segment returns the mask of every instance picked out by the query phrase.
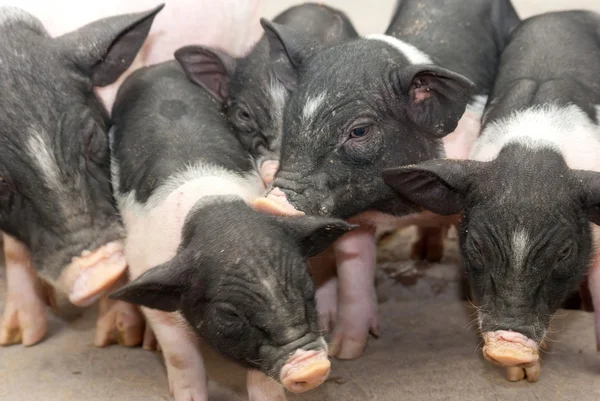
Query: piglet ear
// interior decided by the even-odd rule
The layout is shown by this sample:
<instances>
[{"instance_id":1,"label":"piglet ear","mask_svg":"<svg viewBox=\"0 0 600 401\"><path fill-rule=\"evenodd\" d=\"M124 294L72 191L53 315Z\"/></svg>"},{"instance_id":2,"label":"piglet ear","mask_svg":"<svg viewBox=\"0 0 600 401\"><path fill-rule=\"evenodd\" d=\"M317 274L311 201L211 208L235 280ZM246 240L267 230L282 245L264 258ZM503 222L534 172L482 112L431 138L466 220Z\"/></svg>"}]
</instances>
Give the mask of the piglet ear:
<instances>
[{"instance_id":1,"label":"piglet ear","mask_svg":"<svg viewBox=\"0 0 600 401\"><path fill-rule=\"evenodd\" d=\"M302 254L307 258L319 254L332 244L337 239L344 234L360 226L351 224L339 219L313 216L296 216L294 217L275 217L285 228L293 236L294 236L300 245Z\"/></svg>"},{"instance_id":2,"label":"piglet ear","mask_svg":"<svg viewBox=\"0 0 600 401\"><path fill-rule=\"evenodd\" d=\"M440 67L429 65L414 65L399 71L398 78L404 94L408 96L408 114L410 119L423 130L434 137L441 138L455 130L461 117L464 113L472 92L475 86L473 82L461 75Z\"/></svg>"},{"instance_id":3,"label":"piglet ear","mask_svg":"<svg viewBox=\"0 0 600 401\"><path fill-rule=\"evenodd\" d=\"M432 160L421 164L383 170L383 180L403 199L413 204L441 215L450 215L458 213L466 207L465 197L471 180L475 179L474 175L478 169L483 167L481 162L446 160Z\"/></svg>"},{"instance_id":4,"label":"piglet ear","mask_svg":"<svg viewBox=\"0 0 600 401\"><path fill-rule=\"evenodd\" d=\"M345 40L358 37L358 34L350 20L343 14L334 14L331 23L323 33L323 37L319 39L324 45L328 46L338 44Z\"/></svg>"},{"instance_id":5,"label":"piglet ear","mask_svg":"<svg viewBox=\"0 0 600 401\"><path fill-rule=\"evenodd\" d=\"M320 49L320 45L298 33L281 25L262 18L260 21L264 29L269 45L269 49L272 67L278 80L290 91L296 90L298 75L298 70L305 60L310 57Z\"/></svg>"},{"instance_id":6,"label":"piglet ear","mask_svg":"<svg viewBox=\"0 0 600 401\"><path fill-rule=\"evenodd\" d=\"M582 194L580 195L583 206L588 215L589 220L596 225L600 225L600 173L586 170L572 170L576 180L580 182Z\"/></svg>"},{"instance_id":7,"label":"piglet ear","mask_svg":"<svg viewBox=\"0 0 600 401\"><path fill-rule=\"evenodd\" d=\"M156 15L165 5L161 5L149 11L105 18L89 24L73 32L61 36L56 39L66 56L74 59L77 66L90 77L93 85L100 87L106 86L114 82L129 68L146 39Z\"/></svg>"},{"instance_id":8,"label":"piglet ear","mask_svg":"<svg viewBox=\"0 0 600 401\"><path fill-rule=\"evenodd\" d=\"M229 94L229 77L235 72L236 59L223 51L202 46L187 46L179 49L175 53L175 57L182 67L190 80L208 91L216 99L222 104L225 102Z\"/></svg>"},{"instance_id":9,"label":"piglet ear","mask_svg":"<svg viewBox=\"0 0 600 401\"><path fill-rule=\"evenodd\" d=\"M143 306L168 312L172 312L179 309L182 295L189 282L188 270L180 265L177 256L172 260L149 270L132 282L109 295L109 298Z\"/></svg>"}]
</instances>

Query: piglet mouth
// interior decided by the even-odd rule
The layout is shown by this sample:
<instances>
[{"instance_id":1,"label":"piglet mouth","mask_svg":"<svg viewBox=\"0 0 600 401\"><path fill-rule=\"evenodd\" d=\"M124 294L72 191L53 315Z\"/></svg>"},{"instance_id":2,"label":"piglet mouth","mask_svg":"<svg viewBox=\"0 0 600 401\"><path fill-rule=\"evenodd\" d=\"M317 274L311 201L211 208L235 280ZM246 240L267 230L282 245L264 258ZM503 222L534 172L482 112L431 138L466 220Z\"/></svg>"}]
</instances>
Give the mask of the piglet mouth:
<instances>
[{"instance_id":1,"label":"piglet mouth","mask_svg":"<svg viewBox=\"0 0 600 401\"><path fill-rule=\"evenodd\" d=\"M507 367L523 367L523 368L535 366L539 360L539 347L536 342L521 334L513 331L498 330L493 332L487 332L483 334L485 344L483 348L483 354L486 360L495 364Z\"/></svg>"},{"instance_id":2,"label":"piglet mouth","mask_svg":"<svg viewBox=\"0 0 600 401\"><path fill-rule=\"evenodd\" d=\"M286 195L280 188L276 187L271 190L271 191L266 198L259 198L255 200L253 205L256 210L266 213L271 214L285 216L297 216L304 215L305 213L296 209L288 200Z\"/></svg>"},{"instance_id":3,"label":"piglet mouth","mask_svg":"<svg viewBox=\"0 0 600 401\"><path fill-rule=\"evenodd\" d=\"M123 245L120 241L114 241L106 244L92 251L83 251L80 256L73 257L70 264L66 267L58 280L57 284L59 288L69 295L69 300L75 305L83 307L90 305L106 293L111 286L124 274L127 268Z\"/></svg>"},{"instance_id":4,"label":"piglet mouth","mask_svg":"<svg viewBox=\"0 0 600 401\"><path fill-rule=\"evenodd\" d=\"M330 372L331 364L328 358L326 351L322 350L317 351L313 350L309 351L298 349L288 360L281 370L280 376L280 380L283 386L292 393L301 393L316 388L326 380Z\"/></svg>"}]
</instances>

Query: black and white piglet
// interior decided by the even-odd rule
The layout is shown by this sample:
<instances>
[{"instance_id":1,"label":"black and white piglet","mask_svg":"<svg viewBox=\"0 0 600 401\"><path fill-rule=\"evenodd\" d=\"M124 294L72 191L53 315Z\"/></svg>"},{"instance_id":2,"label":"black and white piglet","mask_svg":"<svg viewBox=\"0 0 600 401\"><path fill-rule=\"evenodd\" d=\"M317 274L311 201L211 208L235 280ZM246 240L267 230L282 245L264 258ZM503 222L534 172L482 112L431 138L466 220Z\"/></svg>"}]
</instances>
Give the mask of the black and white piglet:
<instances>
[{"instance_id":1,"label":"black and white piglet","mask_svg":"<svg viewBox=\"0 0 600 401\"><path fill-rule=\"evenodd\" d=\"M221 50L202 46L193 46L199 62L195 63L200 70L194 74L197 83L208 90L223 103L235 132L245 149L252 154L255 159L261 177L266 185L270 184L278 168L283 124L283 113L288 94L287 89L276 79L272 63L286 62L284 59L271 61L267 36L263 36L246 56L236 59ZM325 46L333 45L358 36L351 22L343 12L322 4L312 3L303 3L286 10L274 18L274 21Z\"/></svg>"},{"instance_id":2,"label":"black and white piglet","mask_svg":"<svg viewBox=\"0 0 600 401\"><path fill-rule=\"evenodd\" d=\"M45 335L47 328L46 295L40 277L79 306L89 305L105 293L124 273L127 267L122 242L122 229L111 191L107 133L108 114L93 88L111 85L128 69L145 40L160 7L145 12L122 15L101 19L59 36L51 37L38 19L21 9L10 7L0 8L0 167L0 229L4 234L7 280L7 299L0 334L0 345L20 343L31 346ZM98 324L100 338L108 337L116 321L103 320ZM123 329L126 342L137 335Z\"/></svg>"},{"instance_id":3,"label":"black and white piglet","mask_svg":"<svg viewBox=\"0 0 600 401\"><path fill-rule=\"evenodd\" d=\"M113 180L119 207L127 231L126 254L134 282L111 295L117 299L143 305L143 311L152 327L164 354L171 388L177 401L207 399L204 362L196 344L197 335L226 357L276 380L293 392L305 391L322 384L329 372L327 347L318 327L313 285L307 271L306 258L320 251L353 227L341 220L309 217L291 218L270 216L255 211L247 204L262 194L265 188L250 157L231 130L218 100L202 88L192 83L176 60L136 71L121 87L112 113L114 124L111 134L114 167ZM260 399L282 399L282 387L275 382L252 383L250 379L249 392L271 392ZM196 52L185 47L175 55L194 81L197 61Z\"/></svg>"},{"instance_id":4,"label":"black and white piglet","mask_svg":"<svg viewBox=\"0 0 600 401\"><path fill-rule=\"evenodd\" d=\"M369 210L402 216L397 225L421 224L440 225L438 216L416 216L413 209L400 200L380 177L383 169L446 156L465 158L480 129L479 122L487 94L491 88L507 33L519 21L509 0L468 2L461 0L437 0L429 2L406 0L400 1L386 35L369 35L326 48L283 26L263 20L270 47L270 52L278 79L292 92L285 113L280 169L275 178L269 198L282 204L283 211L349 218L362 213L362 220L370 223L382 217L377 213L363 214ZM341 239L335 252L347 258L338 262L339 294L340 305L335 331L340 330L342 355L355 356L360 353L377 318L374 286L375 252L374 240L368 231L358 230Z\"/></svg>"},{"instance_id":5,"label":"black and white piglet","mask_svg":"<svg viewBox=\"0 0 600 401\"><path fill-rule=\"evenodd\" d=\"M594 258L594 245L598 245L597 226L589 223L600 223L600 16L593 12L574 11L541 15L526 20L515 32L501 59L501 64L489 104L484 114L483 131L473 148L469 161L437 160L384 172L385 180L405 199L440 214L464 213L460 230L460 249L474 295L481 306L478 317L485 344L483 351L486 359L508 367L508 379L536 381L539 375L539 347L547 334L550 320L570 292L575 289L589 269L589 283L596 311L597 333L600 333L600 268L598 257Z\"/></svg>"}]
</instances>

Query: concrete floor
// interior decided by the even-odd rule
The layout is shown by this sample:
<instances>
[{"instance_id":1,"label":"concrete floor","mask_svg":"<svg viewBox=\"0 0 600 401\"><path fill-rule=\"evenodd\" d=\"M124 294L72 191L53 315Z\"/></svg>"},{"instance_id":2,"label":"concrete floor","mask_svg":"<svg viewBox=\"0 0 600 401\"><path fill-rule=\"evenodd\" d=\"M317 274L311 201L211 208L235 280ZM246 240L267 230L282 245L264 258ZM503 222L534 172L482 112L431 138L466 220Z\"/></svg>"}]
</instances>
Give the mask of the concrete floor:
<instances>
[{"instance_id":1,"label":"concrete floor","mask_svg":"<svg viewBox=\"0 0 600 401\"><path fill-rule=\"evenodd\" d=\"M363 358L356 361L334 361L331 375L328 381L317 389L299 396L289 395L289 401L367 401L430 400L434 401L485 400L555 401L564 400L595 401L600 399L600 358L595 350L593 315L589 312L560 310L552 326L551 349L542 356L542 376L538 383L511 383L505 380L501 369L490 365L481 356L479 336L471 326L474 310L465 303L459 301L460 283L455 235L446 240L447 252L441 263L432 264L418 263L406 260L406 251L413 236L409 230L388 238L379 250L380 264L378 280L382 334L378 340L372 339ZM43 342L30 348L15 346L0 349L0 400L7 401L143 401L170 400L165 370L159 353L116 346L100 349L92 346L96 311L90 308L83 316L67 321L52 316L49 335ZM242 399L214 389L211 401L236 401ZM220 366L219 370L230 376L240 375L240 370ZM4 300L5 282L0 278L0 311ZM212 366L221 362L209 357Z\"/></svg>"},{"instance_id":2,"label":"concrete floor","mask_svg":"<svg viewBox=\"0 0 600 401\"><path fill-rule=\"evenodd\" d=\"M378 274L378 293L381 305L382 335L379 340L372 340L363 359L350 362L335 362L330 379L316 390L300 396L289 396L290 400L319 401L365 401L430 400L434 401L483 400L572 400L587 401L600 400L600 359L594 348L593 315L579 311L561 311L554 324L550 353L542 355L542 376L538 383L510 383L503 379L503 371L483 361L479 347L479 337L469 325L473 311L459 301L460 285L455 238L448 239L449 248L443 263L428 265L406 261L406 247L409 237L406 233L391 239L380 253L380 268ZM116 346L98 350L92 346L95 317L94 308L86 311L83 317L67 321L52 316L49 335L41 344L30 348L15 346L0 349L0 401L106 401L149 401L170 400L165 371L159 354L136 349L127 349ZM327 4L346 10L361 33L382 32L389 20L395 0L328 0ZM545 11L569 8L585 8L600 11L600 0L513 0L522 17ZM299 0L266 0L264 15L270 18ZM3 267L0 267L0 311L3 305L5 288ZM232 401L231 397L215 396L210 401Z\"/></svg>"}]
</instances>

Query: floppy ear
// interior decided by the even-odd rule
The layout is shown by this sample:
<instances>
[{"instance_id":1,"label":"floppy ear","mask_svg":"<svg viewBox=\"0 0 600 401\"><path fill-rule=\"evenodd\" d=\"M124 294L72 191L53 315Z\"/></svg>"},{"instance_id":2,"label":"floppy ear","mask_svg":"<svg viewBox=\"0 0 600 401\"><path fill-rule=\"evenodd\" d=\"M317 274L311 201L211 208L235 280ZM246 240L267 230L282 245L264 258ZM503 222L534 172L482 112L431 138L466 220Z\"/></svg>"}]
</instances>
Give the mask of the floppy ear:
<instances>
[{"instance_id":1,"label":"floppy ear","mask_svg":"<svg viewBox=\"0 0 600 401\"><path fill-rule=\"evenodd\" d=\"M91 23L73 32L60 36L56 40L62 51L68 57L73 59L76 64L84 73L90 77L93 85L100 87L106 86L114 82L129 68L146 39L156 15L165 6L162 4L152 10L140 13L126 14L102 19Z\"/></svg>"},{"instance_id":2,"label":"floppy ear","mask_svg":"<svg viewBox=\"0 0 600 401\"><path fill-rule=\"evenodd\" d=\"M596 225L600 225L600 173L586 170L573 170L572 172L576 179L580 182L582 190L581 198L583 206L588 215L589 220Z\"/></svg>"},{"instance_id":3,"label":"floppy ear","mask_svg":"<svg viewBox=\"0 0 600 401\"><path fill-rule=\"evenodd\" d=\"M202 46L186 46L179 49L175 53L175 57L180 64L191 81L207 90L216 99L222 104L227 100L229 92L229 78L235 71L236 59L223 51Z\"/></svg>"},{"instance_id":4,"label":"floppy ear","mask_svg":"<svg viewBox=\"0 0 600 401\"><path fill-rule=\"evenodd\" d=\"M263 18L260 21L264 29L269 45L269 49L272 66L278 80L290 91L295 90L297 83L297 76L298 70L304 61L318 51L321 47L319 44L282 25L267 20Z\"/></svg>"},{"instance_id":5,"label":"floppy ear","mask_svg":"<svg viewBox=\"0 0 600 401\"><path fill-rule=\"evenodd\" d=\"M425 209L441 215L451 215L459 212L465 208L465 197L473 174L482 167L483 162L447 160L434 160L415 165L389 169L383 171L383 180L402 198Z\"/></svg>"},{"instance_id":6,"label":"floppy ear","mask_svg":"<svg viewBox=\"0 0 600 401\"><path fill-rule=\"evenodd\" d=\"M360 226L351 224L340 219L311 216L295 216L293 217L274 217L284 228L284 229L294 237L300 245L303 256L307 257L311 257L323 251L337 239L344 234Z\"/></svg>"},{"instance_id":7,"label":"floppy ear","mask_svg":"<svg viewBox=\"0 0 600 401\"><path fill-rule=\"evenodd\" d=\"M135 280L109 295L109 298L143 306L168 312L172 312L179 309L182 296L189 284L189 264L182 264L181 258L177 256L170 261L150 269Z\"/></svg>"},{"instance_id":8,"label":"floppy ear","mask_svg":"<svg viewBox=\"0 0 600 401\"><path fill-rule=\"evenodd\" d=\"M475 85L466 77L443 68L431 65L413 65L398 71L398 78L404 95L408 97L409 106L408 111L409 118L426 132L437 138L441 138L455 130L461 117L464 113Z\"/></svg>"}]
</instances>

